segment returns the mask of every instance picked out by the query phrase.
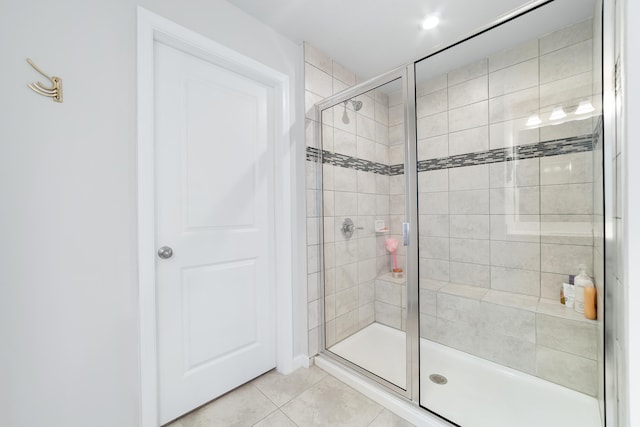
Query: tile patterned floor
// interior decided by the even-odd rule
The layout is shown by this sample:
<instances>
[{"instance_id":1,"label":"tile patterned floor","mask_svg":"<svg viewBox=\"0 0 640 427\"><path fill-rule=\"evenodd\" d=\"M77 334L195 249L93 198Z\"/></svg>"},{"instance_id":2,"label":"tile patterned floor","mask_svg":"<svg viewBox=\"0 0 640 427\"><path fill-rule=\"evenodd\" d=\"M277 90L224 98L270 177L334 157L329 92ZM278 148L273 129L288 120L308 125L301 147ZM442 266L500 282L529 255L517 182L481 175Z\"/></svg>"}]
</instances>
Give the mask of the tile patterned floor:
<instances>
[{"instance_id":1,"label":"tile patterned floor","mask_svg":"<svg viewBox=\"0 0 640 427\"><path fill-rule=\"evenodd\" d=\"M246 426L267 427L313 427L317 426L346 427L408 427L413 425L394 414L338 380L319 368L313 366L308 369L302 368L286 376L273 371L267 373L170 424L166 427L242 427Z\"/></svg>"}]
</instances>

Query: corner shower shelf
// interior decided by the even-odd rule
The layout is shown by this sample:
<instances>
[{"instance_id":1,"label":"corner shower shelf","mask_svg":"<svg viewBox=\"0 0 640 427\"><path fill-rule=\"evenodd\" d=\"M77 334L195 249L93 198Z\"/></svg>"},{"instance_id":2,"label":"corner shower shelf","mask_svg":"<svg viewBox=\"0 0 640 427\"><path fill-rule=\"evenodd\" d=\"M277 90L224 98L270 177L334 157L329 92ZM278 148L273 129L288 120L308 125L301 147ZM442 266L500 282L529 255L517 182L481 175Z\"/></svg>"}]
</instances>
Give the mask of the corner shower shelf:
<instances>
[{"instance_id":1,"label":"corner shower shelf","mask_svg":"<svg viewBox=\"0 0 640 427\"><path fill-rule=\"evenodd\" d=\"M388 228L385 228L381 229L375 229L375 232L378 233L385 234L383 233L388 233L389 231L389 229Z\"/></svg>"},{"instance_id":2,"label":"corner shower shelf","mask_svg":"<svg viewBox=\"0 0 640 427\"><path fill-rule=\"evenodd\" d=\"M379 276L374 280L380 280L389 282L397 284L404 285L406 281L405 277L401 278L397 278L393 277L392 273L390 272L389 272Z\"/></svg>"}]
</instances>

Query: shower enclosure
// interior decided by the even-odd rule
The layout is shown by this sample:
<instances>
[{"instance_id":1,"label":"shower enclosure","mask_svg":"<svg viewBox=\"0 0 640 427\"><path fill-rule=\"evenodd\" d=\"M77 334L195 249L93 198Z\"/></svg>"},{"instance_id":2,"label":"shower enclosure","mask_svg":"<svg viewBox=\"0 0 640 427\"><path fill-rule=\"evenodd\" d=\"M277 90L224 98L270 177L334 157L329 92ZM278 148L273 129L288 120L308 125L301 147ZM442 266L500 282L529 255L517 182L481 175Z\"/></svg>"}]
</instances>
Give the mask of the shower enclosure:
<instances>
[{"instance_id":1,"label":"shower enclosure","mask_svg":"<svg viewBox=\"0 0 640 427\"><path fill-rule=\"evenodd\" d=\"M581 10L556 0L507 19L444 50L325 99L317 104L318 149L308 148L308 160L321 164L319 197L321 257L321 352L446 420L461 426L600 426L604 425L603 320L604 276L600 10L591 2L584 2ZM597 320L591 320L561 301L561 290L584 264L597 289Z\"/></svg>"}]
</instances>

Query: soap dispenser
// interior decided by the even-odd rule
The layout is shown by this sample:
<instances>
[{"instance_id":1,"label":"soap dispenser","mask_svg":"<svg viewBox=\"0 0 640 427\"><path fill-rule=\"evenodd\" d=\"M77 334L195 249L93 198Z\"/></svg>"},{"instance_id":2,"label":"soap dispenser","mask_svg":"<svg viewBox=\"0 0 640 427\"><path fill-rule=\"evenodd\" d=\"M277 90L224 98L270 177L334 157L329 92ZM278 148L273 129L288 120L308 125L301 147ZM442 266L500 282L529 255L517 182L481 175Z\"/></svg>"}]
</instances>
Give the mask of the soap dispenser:
<instances>
[{"instance_id":1,"label":"soap dispenser","mask_svg":"<svg viewBox=\"0 0 640 427\"><path fill-rule=\"evenodd\" d=\"M575 292L575 301L574 308L576 312L583 314L585 313L585 288L593 288L594 286L593 282L586 272L586 267L583 263L578 267L579 271L574 280Z\"/></svg>"},{"instance_id":2,"label":"soap dispenser","mask_svg":"<svg viewBox=\"0 0 640 427\"><path fill-rule=\"evenodd\" d=\"M597 316L597 306L596 289L594 285L590 287L584 287L584 315L586 319L592 320L596 320Z\"/></svg>"}]
</instances>

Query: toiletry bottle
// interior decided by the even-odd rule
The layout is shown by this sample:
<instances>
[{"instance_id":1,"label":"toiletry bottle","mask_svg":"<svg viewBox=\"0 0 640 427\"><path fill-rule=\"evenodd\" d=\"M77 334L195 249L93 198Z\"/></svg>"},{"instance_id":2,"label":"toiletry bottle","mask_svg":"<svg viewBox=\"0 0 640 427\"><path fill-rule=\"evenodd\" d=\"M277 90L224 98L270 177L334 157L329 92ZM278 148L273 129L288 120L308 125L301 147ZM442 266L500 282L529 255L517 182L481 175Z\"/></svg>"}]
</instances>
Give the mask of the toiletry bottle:
<instances>
[{"instance_id":1,"label":"toiletry bottle","mask_svg":"<svg viewBox=\"0 0 640 427\"><path fill-rule=\"evenodd\" d=\"M564 303L567 308L574 308L575 294L575 286L571 284L565 283L563 283L563 292L565 300L565 303Z\"/></svg>"},{"instance_id":2,"label":"toiletry bottle","mask_svg":"<svg viewBox=\"0 0 640 427\"><path fill-rule=\"evenodd\" d=\"M594 287L593 282L586 272L586 265L579 265L579 272L576 276L574 280L575 294L575 299L574 308L576 312L580 313L584 313L585 309L585 291L584 293L586 287Z\"/></svg>"},{"instance_id":3,"label":"toiletry bottle","mask_svg":"<svg viewBox=\"0 0 640 427\"><path fill-rule=\"evenodd\" d=\"M596 288L592 283L590 286L585 286L584 291L584 315L586 319L595 320L597 316L597 311Z\"/></svg>"}]
</instances>

